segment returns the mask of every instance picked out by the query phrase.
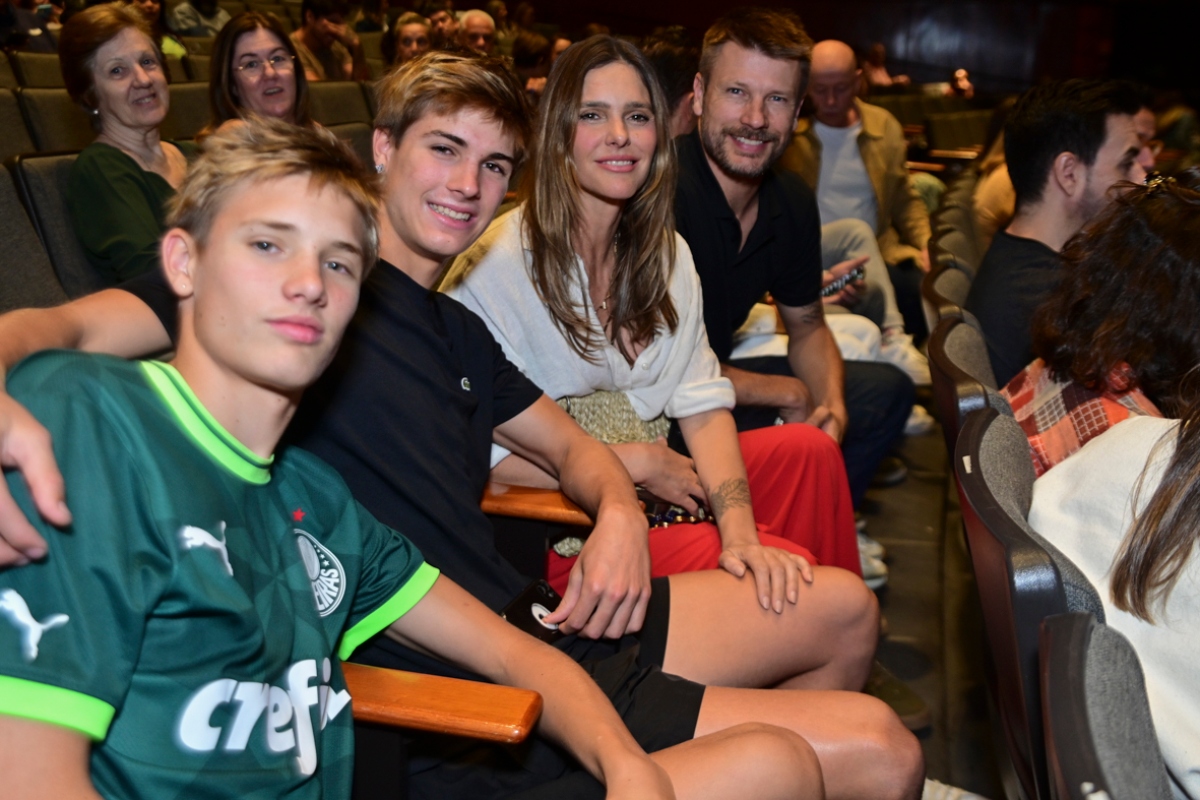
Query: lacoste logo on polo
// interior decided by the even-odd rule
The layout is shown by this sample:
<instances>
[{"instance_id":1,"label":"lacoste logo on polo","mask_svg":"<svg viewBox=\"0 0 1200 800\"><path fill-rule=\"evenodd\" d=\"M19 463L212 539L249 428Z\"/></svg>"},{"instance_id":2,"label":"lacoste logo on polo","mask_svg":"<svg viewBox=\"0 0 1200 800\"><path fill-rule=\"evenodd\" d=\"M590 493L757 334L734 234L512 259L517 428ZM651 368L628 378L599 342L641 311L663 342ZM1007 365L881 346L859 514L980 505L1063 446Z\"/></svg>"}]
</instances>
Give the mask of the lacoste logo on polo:
<instances>
[{"instance_id":1,"label":"lacoste logo on polo","mask_svg":"<svg viewBox=\"0 0 1200 800\"><path fill-rule=\"evenodd\" d=\"M463 377L460 383L461 387L466 391L471 391L471 385L469 380L467 377Z\"/></svg>"},{"instance_id":2,"label":"lacoste logo on polo","mask_svg":"<svg viewBox=\"0 0 1200 800\"><path fill-rule=\"evenodd\" d=\"M228 555L225 532L225 522L218 523L221 536L219 540L214 536L203 529L189 525L182 528L180 534L184 548L189 550L199 547L209 548L218 552L229 575L233 576L233 572Z\"/></svg>"},{"instance_id":3,"label":"lacoste logo on polo","mask_svg":"<svg viewBox=\"0 0 1200 800\"><path fill-rule=\"evenodd\" d=\"M318 613L323 617L333 612L338 606L343 598L345 587L345 575L343 567L337 557L312 535L300 529L294 529L298 549L312 587Z\"/></svg>"},{"instance_id":4,"label":"lacoste logo on polo","mask_svg":"<svg viewBox=\"0 0 1200 800\"><path fill-rule=\"evenodd\" d=\"M42 635L47 631L68 624L70 617L65 614L54 614L41 621L36 620L31 613L25 600L18 592L12 589L0 590L0 611L21 633L23 658L30 663L37 658Z\"/></svg>"},{"instance_id":5,"label":"lacoste logo on polo","mask_svg":"<svg viewBox=\"0 0 1200 800\"><path fill-rule=\"evenodd\" d=\"M200 754L216 751L224 733L223 752L241 752L245 750L253 733L265 738L266 749L274 753L294 752L298 771L303 775L313 775L319 762L311 708L317 707L317 730L321 730L349 705L351 699L347 690L333 691L329 684L332 673L330 658L321 661L321 683L313 685L312 681L318 677L316 659L297 661L287 669L285 688L265 683L224 678L209 682L193 693L181 711L177 724L176 741L182 749ZM213 718L219 708L227 705L231 707L217 718L225 723L213 724Z\"/></svg>"}]
</instances>

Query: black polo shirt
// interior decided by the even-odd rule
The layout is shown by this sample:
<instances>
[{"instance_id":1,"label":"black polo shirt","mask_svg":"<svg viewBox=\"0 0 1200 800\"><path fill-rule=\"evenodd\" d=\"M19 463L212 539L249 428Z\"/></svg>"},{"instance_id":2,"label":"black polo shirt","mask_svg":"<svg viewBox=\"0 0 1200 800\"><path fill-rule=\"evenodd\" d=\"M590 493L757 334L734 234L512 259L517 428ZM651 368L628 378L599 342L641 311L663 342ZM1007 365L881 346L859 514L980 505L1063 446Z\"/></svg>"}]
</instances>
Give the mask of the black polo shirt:
<instances>
[{"instance_id":1,"label":"black polo shirt","mask_svg":"<svg viewBox=\"0 0 1200 800\"><path fill-rule=\"evenodd\" d=\"M752 307L767 291L781 304L797 308L819 301L822 275L819 214L814 193L796 175L785 171L768 171L760 187L758 217L743 248L741 228L705 158L698 131L676 139L681 169L675 203L676 227L690 247L702 285L704 300L704 318L711 346L721 361L728 361L733 347L732 335L745 321Z\"/></svg>"}]
</instances>

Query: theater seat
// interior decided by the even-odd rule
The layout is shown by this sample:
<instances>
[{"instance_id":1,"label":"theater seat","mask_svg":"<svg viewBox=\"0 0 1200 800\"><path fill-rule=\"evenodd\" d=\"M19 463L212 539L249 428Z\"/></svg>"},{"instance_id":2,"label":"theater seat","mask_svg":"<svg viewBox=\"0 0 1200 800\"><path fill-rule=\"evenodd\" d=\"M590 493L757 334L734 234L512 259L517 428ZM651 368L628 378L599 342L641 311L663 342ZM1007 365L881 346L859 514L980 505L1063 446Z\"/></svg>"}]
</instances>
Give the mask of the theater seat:
<instances>
[{"instance_id":1,"label":"theater seat","mask_svg":"<svg viewBox=\"0 0 1200 800\"><path fill-rule=\"evenodd\" d=\"M1143 673L1136 651L1121 633L1098 622L1089 614L1073 613L1049 617L1042 623L1040 643L1040 672L1052 800L1171 800L1173 795L1150 710Z\"/></svg>"},{"instance_id":2,"label":"theater seat","mask_svg":"<svg viewBox=\"0 0 1200 800\"><path fill-rule=\"evenodd\" d=\"M32 140L29 135L15 95L10 89L0 88L0 163L18 154L34 152L35 148Z\"/></svg>"},{"instance_id":3,"label":"theater seat","mask_svg":"<svg viewBox=\"0 0 1200 800\"><path fill-rule=\"evenodd\" d=\"M40 240L48 253L58 279L68 296L74 298L104 288L107 284L89 263L70 223L66 203L68 174L77 154L23 156L13 160L14 172L23 202Z\"/></svg>"},{"instance_id":4,"label":"theater seat","mask_svg":"<svg viewBox=\"0 0 1200 800\"><path fill-rule=\"evenodd\" d=\"M954 466L971 559L984 619L988 688L1001 725L997 756L1006 784L1019 788L1021 797L1042 800L1050 797L1041 713L1038 662L1040 624L1047 616L1081 610L1103 620L1105 614L1096 590L1076 566L1027 524L1034 477L1026 436L1014 419L987 407L969 414L962 428L955 451Z\"/></svg>"},{"instance_id":5,"label":"theater seat","mask_svg":"<svg viewBox=\"0 0 1200 800\"><path fill-rule=\"evenodd\" d=\"M211 56L213 45L216 37L191 37L185 36L180 38L185 47L189 55L200 55Z\"/></svg>"},{"instance_id":6,"label":"theater seat","mask_svg":"<svg viewBox=\"0 0 1200 800\"><path fill-rule=\"evenodd\" d=\"M21 88L16 91L18 103L36 150L40 153L81 150L92 142L95 136L88 114L70 99L65 89L47 89Z\"/></svg>"},{"instance_id":7,"label":"theater seat","mask_svg":"<svg viewBox=\"0 0 1200 800\"><path fill-rule=\"evenodd\" d=\"M351 81L317 81L309 83L309 93L312 117L315 121L327 126L349 123L360 123L371 125L373 118L362 88L359 83Z\"/></svg>"},{"instance_id":8,"label":"theater seat","mask_svg":"<svg viewBox=\"0 0 1200 800\"><path fill-rule=\"evenodd\" d=\"M6 53L0 55L0 88L7 89L16 89L19 85L11 64Z\"/></svg>"},{"instance_id":9,"label":"theater seat","mask_svg":"<svg viewBox=\"0 0 1200 800\"><path fill-rule=\"evenodd\" d=\"M0 312L29 307L47 307L61 304L67 300L67 295L56 277L49 258L39 239L19 199L16 186L8 170L0 170L0 242L3 242L4 254L0 261L4 265L0 271Z\"/></svg>"},{"instance_id":10,"label":"theater seat","mask_svg":"<svg viewBox=\"0 0 1200 800\"><path fill-rule=\"evenodd\" d=\"M19 86L31 88L61 88L65 87L58 56L55 54L14 51L9 54Z\"/></svg>"},{"instance_id":11,"label":"theater seat","mask_svg":"<svg viewBox=\"0 0 1200 800\"><path fill-rule=\"evenodd\" d=\"M170 86L170 104L168 113L161 127L161 135L166 140L187 140L194 139L197 133L207 125L210 118L208 92L209 86L205 83L183 83Z\"/></svg>"},{"instance_id":12,"label":"theater seat","mask_svg":"<svg viewBox=\"0 0 1200 800\"><path fill-rule=\"evenodd\" d=\"M344 124L331 125L327 128L340 138L349 143L363 163L369 166L373 164L372 140L373 128L369 125L362 123L348 123Z\"/></svg>"}]
</instances>

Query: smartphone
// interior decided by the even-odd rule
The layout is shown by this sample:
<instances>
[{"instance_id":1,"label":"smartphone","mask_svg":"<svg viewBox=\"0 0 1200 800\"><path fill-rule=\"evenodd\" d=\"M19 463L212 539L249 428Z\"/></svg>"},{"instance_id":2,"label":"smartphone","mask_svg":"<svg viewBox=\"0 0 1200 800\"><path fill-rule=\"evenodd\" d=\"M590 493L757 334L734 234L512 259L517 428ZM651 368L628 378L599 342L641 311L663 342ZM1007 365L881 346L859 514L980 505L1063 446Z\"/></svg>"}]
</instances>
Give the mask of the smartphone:
<instances>
[{"instance_id":1,"label":"smartphone","mask_svg":"<svg viewBox=\"0 0 1200 800\"><path fill-rule=\"evenodd\" d=\"M865 271L863 266L859 266L842 277L835 279L821 290L821 297L829 297L834 295L841 291L845 286L851 283L863 280L865 277Z\"/></svg>"},{"instance_id":2,"label":"smartphone","mask_svg":"<svg viewBox=\"0 0 1200 800\"><path fill-rule=\"evenodd\" d=\"M543 620L557 608L562 599L550 584L543 579L533 582L527 587L501 611L501 616L521 630L547 643L552 643L564 636L556 624L547 623Z\"/></svg>"}]
</instances>

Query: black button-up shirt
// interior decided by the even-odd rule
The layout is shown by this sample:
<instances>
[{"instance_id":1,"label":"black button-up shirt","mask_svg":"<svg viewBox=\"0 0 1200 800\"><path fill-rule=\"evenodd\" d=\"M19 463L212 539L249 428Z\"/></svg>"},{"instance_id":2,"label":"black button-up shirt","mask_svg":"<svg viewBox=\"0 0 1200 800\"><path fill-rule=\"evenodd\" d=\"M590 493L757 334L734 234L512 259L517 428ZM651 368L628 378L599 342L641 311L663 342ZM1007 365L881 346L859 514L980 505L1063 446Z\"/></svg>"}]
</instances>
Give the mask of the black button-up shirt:
<instances>
[{"instance_id":1,"label":"black button-up shirt","mask_svg":"<svg viewBox=\"0 0 1200 800\"><path fill-rule=\"evenodd\" d=\"M783 171L768 171L759 190L757 219L743 248L741 228L705 157L698 132L676 139L681 168L675 206L677 228L690 247L703 286L705 323L712 348L721 361L728 361L732 350L732 335L745 321L753 304L768 292L782 305L800 307L819 301L822 276L819 215L814 194L795 174Z\"/></svg>"}]
</instances>

